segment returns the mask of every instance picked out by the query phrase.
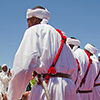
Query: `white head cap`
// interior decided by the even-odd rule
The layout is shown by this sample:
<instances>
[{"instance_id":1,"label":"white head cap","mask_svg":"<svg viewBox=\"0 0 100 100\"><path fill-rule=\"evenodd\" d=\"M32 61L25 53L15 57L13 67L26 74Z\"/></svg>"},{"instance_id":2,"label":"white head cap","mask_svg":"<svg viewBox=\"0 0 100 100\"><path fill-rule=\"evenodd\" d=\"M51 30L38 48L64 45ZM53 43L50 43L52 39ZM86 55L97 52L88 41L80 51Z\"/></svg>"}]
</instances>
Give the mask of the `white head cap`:
<instances>
[{"instance_id":1,"label":"white head cap","mask_svg":"<svg viewBox=\"0 0 100 100\"><path fill-rule=\"evenodd\" d=\"M80 46L80 41L76 39L71 38L67 38L67 42L68 44L72 44L76 46Z\"/></svg>"},{"instance_id":2,"label":"white head cap","mask_svg":"<svg viewBox=\"0 0 100 100\"><path fill-rule=\"evenodd\" d=\"M97 48L90 44L88 42L85 47L85 49L89 51L90 53L95 54L97 53Z\"/></svg>"},{"instance_id":3,"label":"white head cap","mask_svg":"<svg viewBox=\"0 0 100 100\"><path fill-rule=\"evenodd\" d=\"M45 23L47 20L47 24L49 19L50 19L50 12L46 9L42 9L38 8L36 9L32 10L34 9L28 9L27 12L26 17L27 19L32 17L33 16L37 17L38 18L43 19L43 24L45 19Z\"/></svg>"},{"instance_id":4,"label":"white head cap","mask_svg":"<svg viewBox=\"0 0 100 100\"><path fill-rule=\"evenodd\" d=\"M100 57L100 53L98 53L98 57Z\"/></svg>"},{"instance_id":5,"label":"white head cap","mask_svg":"<svg viewBox=\"0 0 100 100\"><path fill-rule=\"evenodd\" d=\"M4 66L8 66L5 64L4 64L0 67L3 68Z\"/></svg>"}]
</instances>

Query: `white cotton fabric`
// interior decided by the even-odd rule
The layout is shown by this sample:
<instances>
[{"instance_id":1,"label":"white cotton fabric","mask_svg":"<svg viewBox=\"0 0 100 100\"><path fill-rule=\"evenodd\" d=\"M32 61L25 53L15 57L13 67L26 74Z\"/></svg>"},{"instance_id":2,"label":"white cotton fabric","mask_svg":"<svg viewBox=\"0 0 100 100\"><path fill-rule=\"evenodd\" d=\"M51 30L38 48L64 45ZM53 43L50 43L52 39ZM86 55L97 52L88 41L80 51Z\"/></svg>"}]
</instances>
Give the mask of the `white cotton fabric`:
<instances>
[{"instance_id":1,"label":"white cotton fabric","mask_svg":"<svg viewBox=\"0 0 100 100\"><path fill-rule=\"evenodd\" d=\"M52 64L55 57L60 46L61 37L57 31L52 27L50 25L44 24L40 24L31 27L28 29L26 31L23 38L21 43L15 56L14 61L13 68L12 79L10 82L7 96L8 98L8 100L17 100L21 97L22 93L24 93L27 86L30 81L32 73L35 69L39 74L43 73L47 73L49 68ZM51 99L52 100L77 100L76 95L76 90L75 85L73 81L75 81L77 73L76 69L75 60L70 49L69 48L65 43L64 46L55 67L56 71L58 72L70 74L72 75L72 79L55 77L56 78L50 78L49 82L48 83L48 87ZM29 100L47 100L43 89L40 85L35 84L31 92Z\"/></svg>"},{"instance_id":2,"label":"white cotton fabric","mask_svg":"<svg viewBox=\"0 0 100 100\"><path fill-rule=\"evenodd\" d=\"M3 68L4 66L8 66L5 64L4 64L0 67Z\"/></svg>"},{"instance_id":3,"label":"white cotton fabric","mask_svg":"<svg viewBox=\"0 0 100 100\"><path fill-rule=\"evenodd\" d=\"M8 82L9 84L10 78L5 74L6 73L2 71L1 73L0 71L0 97L1 97L1 93L5 94L7 92L6 89L8 86ZM1 99L1 100L2 100L3 99Z\"/></svg>"},{"instance_id":4,"label":"white cotton fabric","mask_svg":"<svg viewBox=\"0 0 100 100\"><path fill-rule=\"evenodd\" d=\"M79 48L74 52L79 62L80 68L80 70L77 82L76 84L77 88L78 88L82 79L84 76L88 66L89 62L88 56L87 55L84 50L83 50ZM90 68L87 75L85 82L85 84L83 84L81 88L79 88L79 90L93 90L94 84L94 80L96 77L98 69L96 65L95 67L95 63L94 60L90 66ZM91 94L93 93L78 93L77 96L79 94L81 98L81 99L78 100L92 100L93 95Z\"/></svg>"},{"instance_id":5,"label":"white cotton fabric","mask_svg":"<svg viewBox=\"0 0 100 100\"><path fill-rule=\"evenodd\" d=\"M85 47L85 49L92 53L92 54L96 54L97 52L97 48L92 45L88 43L87 43Z\"/></svg>"},{"instance_id":6,"label":"white cotton fabric","mask_svg":"<svg viewBox=\"0 0 100 100\"><path fill-rule=\"evenodd\" d=\"M99 62L98 59L94 53L91 57L91 59L93 59L97 64Z\"/></svg>"},{"instance_id":7,"label":"white cotton fabric","mask_svg":"<svg viewBox=\"0 0 100 100\"><path fill-rule=\"evenodd\" d=\"M76 39L68 38L67 37L67 42L68 44L72 44L76 46L80 46L80 41Z\"/></svg>"},{"instance_id":8,"label":"white cotton fabric","mask_svg":"<svg viewBox=\"0 0 100 100\"><path fill-rule=\"evenodd\" d=\"M100 86L97 86L93 88L93 93L92 91L93 95L93 99L91 100L99 100L100 98ZM97 63L94 59L95 63L95 67L96 65L98 68L97 74L98 72L99 74L100 68L99 62L100 64L99 60ZM100 84L100 74L95 83L98 84Z\"/></svg>"},{"instance_id":9,"label":"white cotton fabric","mask_svg":"<svg viewBox=\"0 0 100 100\"><path fill-rule=\"evenodd\" d=\"M27 19L32 17L33 16L34 16L41 19L45 19L49 20L50 18L50 12L46 9L40 9L39 8L32 10L33 9L28 9L27 12L26 17Z\"/></svg>"}]
</instances>

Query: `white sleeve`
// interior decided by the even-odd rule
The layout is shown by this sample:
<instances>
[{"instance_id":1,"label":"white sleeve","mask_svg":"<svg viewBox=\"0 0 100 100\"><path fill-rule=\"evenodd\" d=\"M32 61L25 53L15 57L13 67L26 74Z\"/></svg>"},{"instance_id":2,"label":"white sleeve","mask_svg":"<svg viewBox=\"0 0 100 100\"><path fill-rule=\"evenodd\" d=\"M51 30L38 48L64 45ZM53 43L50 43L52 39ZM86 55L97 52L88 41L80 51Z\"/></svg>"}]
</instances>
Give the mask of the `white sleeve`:
<instances>
[{"instance_id":1,"label":"white sleeve","mask_svg":"<svg viewBox=\"0 0 100 100\"><path fill-rule=\"evenodd\" d=\"M8 82L10 79L7 75L2 74L2 71L0 74L0 80L4 83Z\"/></svg>"},{"instance_id":2,"label":"white sleeve","mask_svg":"<svg viewBox=\"0 0 100 100\"><path fill-rule=\"evenodd\" d=\"M12 78L9 84L7 96L8 100L17 100L21 97L22 93L24 93L28 84L29 84L32 74L33 70L35 70L36 66L37 68L38 52L38 36L35 31L33 36L33 33L32 32L34 31L30 30L30 31L26 31L22 41L16 54L14 60L13 69ZM32 66L31 64L32 62Z\"/></svg>"}]
</instances>

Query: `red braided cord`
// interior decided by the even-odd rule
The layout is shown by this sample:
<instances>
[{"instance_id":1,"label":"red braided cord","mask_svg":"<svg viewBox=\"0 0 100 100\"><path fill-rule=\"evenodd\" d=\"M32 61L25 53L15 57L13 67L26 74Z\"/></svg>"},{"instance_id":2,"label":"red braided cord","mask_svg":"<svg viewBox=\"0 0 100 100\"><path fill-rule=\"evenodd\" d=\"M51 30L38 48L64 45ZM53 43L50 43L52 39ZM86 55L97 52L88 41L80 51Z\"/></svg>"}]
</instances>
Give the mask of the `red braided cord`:
<instances>
[{"instance_id":1,"label":"red braided cord","mask_svg":"<svg viewBox=\"0 0 100 100\"><path fill-rule=\"evenodd\" d=\"M56 56L52 65L49 69L48 72L50 74L56 74L56 71L54 67L56 64L62 50L63 46L66 41L66 37L64 36L63 36L62 32L58 29L55 30L58 31L58 32L61 36L62 40L61 38L61 44ZM47 84L50 77L48 74L45 78L46 82Z\"/></svg>"},{"instance_id":2,"label":"red braided cord","mask_svg":"<svg viewBox=\"0 0 100 100\"><path fill-rule=\"evenodd\" d=\"M88 69L89 71L90 65L92 62L91 57L90 59L90 54L85 50L84 50L87 55L89 59Z\"/></svg>"}]
</instances>

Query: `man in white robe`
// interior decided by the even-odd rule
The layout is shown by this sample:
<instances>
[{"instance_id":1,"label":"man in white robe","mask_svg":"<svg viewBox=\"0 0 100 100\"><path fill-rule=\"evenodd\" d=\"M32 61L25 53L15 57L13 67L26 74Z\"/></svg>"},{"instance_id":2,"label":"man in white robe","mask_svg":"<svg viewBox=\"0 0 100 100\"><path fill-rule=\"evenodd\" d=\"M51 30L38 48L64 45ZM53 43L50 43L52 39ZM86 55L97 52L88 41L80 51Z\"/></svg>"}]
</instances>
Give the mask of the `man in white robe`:
<instances>
[{"instance_id":1,"label":"man in white robe","mask_svg":"<svg viewBox=\"0 0 100 100\"><path fill-rule=\"evenodd\" d=\"M8 74L6 74L7 70L8 69L6 64L4 64L0 67L2 68L2 72L0 72L0 100L2 100L2 96L5 94L6 94L9 81L10 81L10 77L9 79Z\"/></svg>"},{"instance_id":2,"label":"man in white robe","mask_svg":"<svg viewBox=\"0 0 100 100\"><path fill-rule=\"evenodd\" d=\"M14 60L13 69L12 78L9 85L8 90L7 96L8 100L18 100L25 91L25 90L27 86L30 81L32 74L33 71L35 70L38 74L47 73L49 68L52 64L54 60L60 46L61 37L57 31L51 26L45 23L48 23L49 16L49 12L45 9L40 8L36 8L34 9L28 9L27 12L27 19L29 28L26 30L24 36L20 45L15 56ZM70 75L74 74L74 77L73 75L72 79L60 77L51 77L49 80L47 85L49 92L51 100L77 100L76 94L76 90L75 85L73 81L75 81L77 72L76 71L75 61L71 51L68 46L64 44L64 45L59 58L55 66L56 72L65 73L66 75L66 73ZM33 88L30 95L29 100L47 100L45 95L44 90L41 85L35 84L33 87ZM39 21L42 19L42 20L40 23ZM31 21L32 23L28 22Z\"/></svg>"},{"instance_id":3,"label":"man in white robe","mask_svg":"<svg viewBox=\"0 0 100 100\"><path fill-rule=\"evenodd\" d=\"M82 74L80 70L80 66L78 61L76 53L73 52L77 51L77 49L81 51L83 49L80 48L80 44L81 44L79 40L74 37L69 37L71 38L67 38L67 42L70 47L76 61L77 69L77 77L75 81L76 88L78 88L79 85L81 81L80 76L80 74ZM77 95L78 100L81 100L80 94L78 92Z\"/></svg>"},{"instance_id":4,"label":"man in white robe","mask_svg":"<svg viewBox=\"0 0 100 100\"><path fill-rule=\"evenodd\" d=\"M79 92L77 93L80 93L81 99L82 100L92 100L93 97L92 92L94 85L94 81L96 77L97 73L97 66L96 68L95 64L93 60L92 63L90 62L91 60L90 61L90 56L93 55L96 49L91 44L87 43L84 49L86 50L78 49L73 53L76 53L78 61L79 61L80 67L80 74L78 80L78 82L79 80L81 84L81 82L86 73L87 69L89 65L89 63L91 63L90 66L90 67L87 74L85 80L85 84L84 82L80 88L80 85L78 86Z\"/></svg>"},{"instance_id":5,"label":"man in white robe","mask_svg":"<svg viewBox=\"0 0 100 100\"><path fill-rule=\"evenodd\" d=\"M97 74L98 73L95 79L93 91L93 100L99 100L100 98L100 53L98 53L98 60L96 56L94 57L93 57L96 63L95 64L98 68Z\"/></svg>"}]
</instances>

